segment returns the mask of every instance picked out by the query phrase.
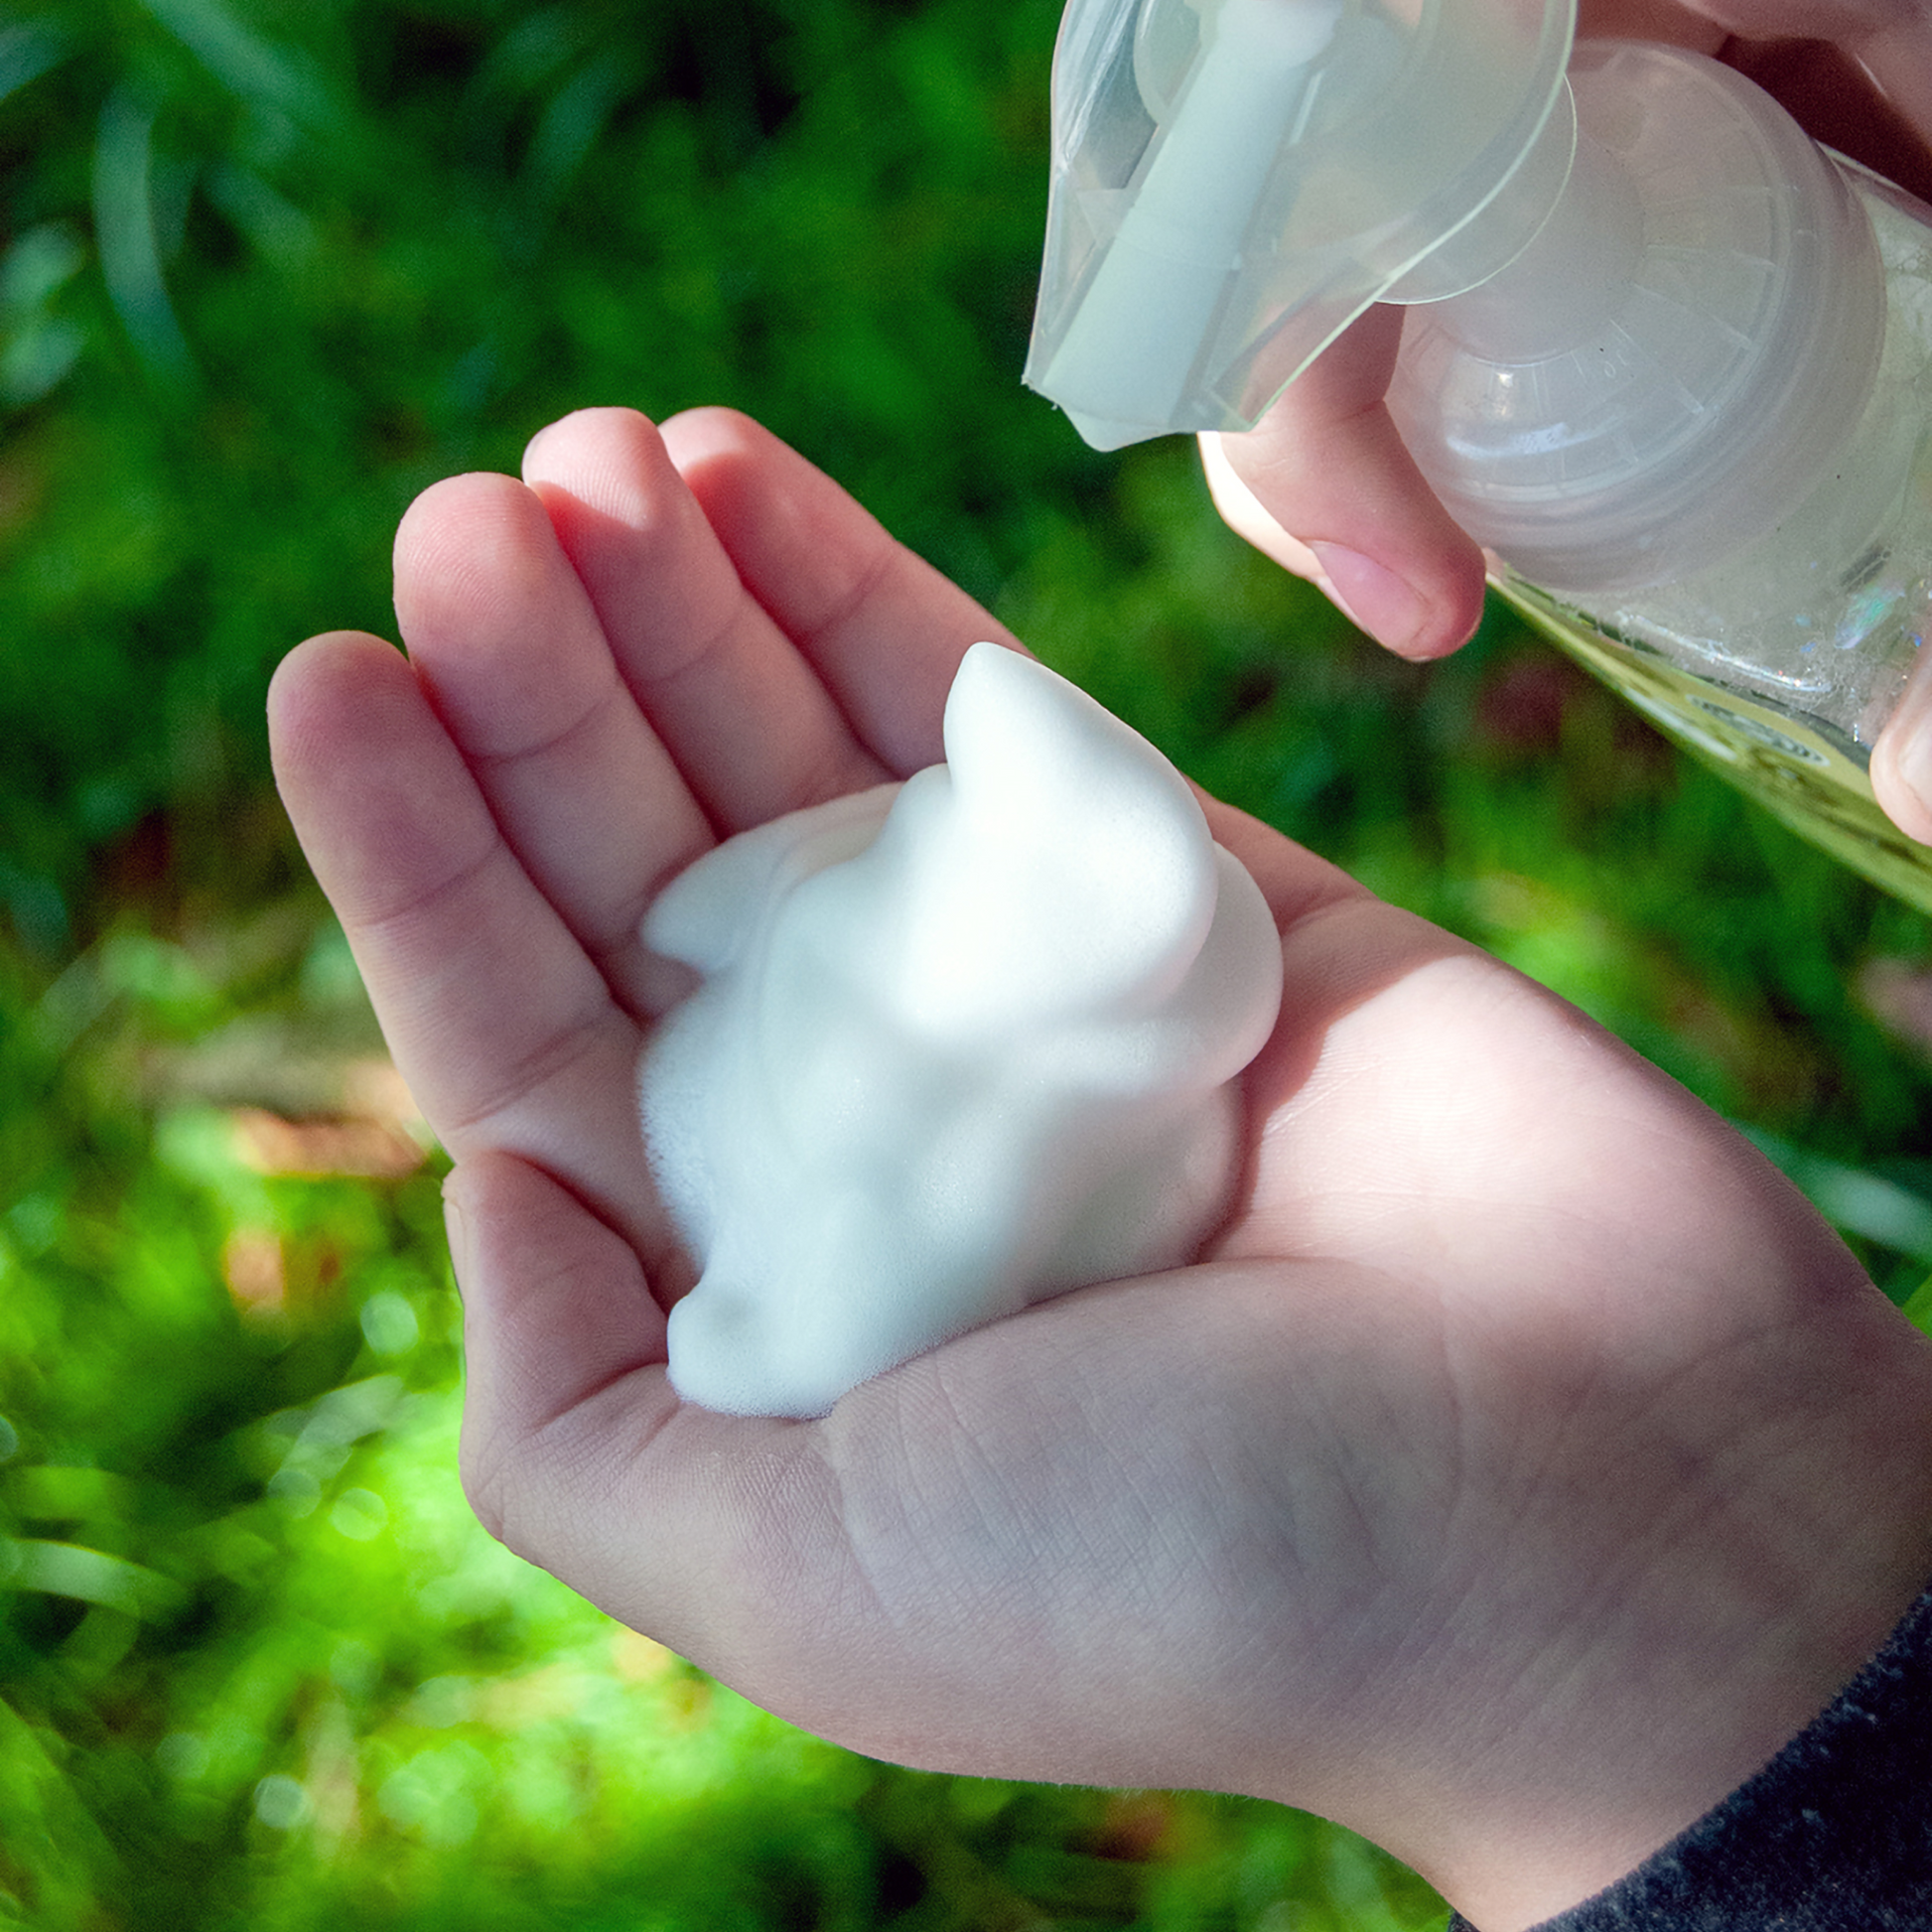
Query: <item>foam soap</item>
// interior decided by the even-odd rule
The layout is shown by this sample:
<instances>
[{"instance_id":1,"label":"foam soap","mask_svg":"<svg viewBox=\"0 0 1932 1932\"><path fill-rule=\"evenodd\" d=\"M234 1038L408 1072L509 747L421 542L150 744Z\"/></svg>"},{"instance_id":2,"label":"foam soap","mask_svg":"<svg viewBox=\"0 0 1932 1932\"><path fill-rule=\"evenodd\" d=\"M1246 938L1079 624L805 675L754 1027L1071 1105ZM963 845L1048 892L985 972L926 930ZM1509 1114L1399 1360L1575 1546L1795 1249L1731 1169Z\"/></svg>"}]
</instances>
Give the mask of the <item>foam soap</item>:
<instances>
[{"instance_id":1,"label":"foam soap","mask_svg":"<svg viewBox=\"0 0 1932 1932\"><path fill-rule=\"evenodd\" d=\"M1021 653L980 642L962 660L944 711L944 760L905 781L799 812L728 840L673 881L644 920L645 943L699 972L702 984L660 1027L640 1064L640 1110L654 1176L701 1275L669 1318L669 1375L680 1397L724 1413L816 1416L852 1386L976 1325L1071 1288L1186 1264L1227 1213L1243 1154L1236 1078L1273 1031L1283 987L1279 935L1257 885L1212 836L1187 784L1158 751L1075 687Z\"/></svg>"}]
</instances>

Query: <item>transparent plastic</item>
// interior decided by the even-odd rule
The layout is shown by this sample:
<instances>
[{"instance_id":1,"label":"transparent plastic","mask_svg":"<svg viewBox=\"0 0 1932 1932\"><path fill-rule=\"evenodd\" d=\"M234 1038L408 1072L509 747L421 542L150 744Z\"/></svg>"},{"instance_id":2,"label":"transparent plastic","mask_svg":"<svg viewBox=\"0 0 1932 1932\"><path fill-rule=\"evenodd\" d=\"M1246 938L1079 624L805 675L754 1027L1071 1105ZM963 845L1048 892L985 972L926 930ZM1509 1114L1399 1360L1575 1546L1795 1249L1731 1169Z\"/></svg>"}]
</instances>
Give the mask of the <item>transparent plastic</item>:
<instances>
[{"instance_id":1,"label":"transparent plastic","mask_svg":"<svg viewBox=\"0 0 1932 1932\"><path fill-rule=\"evenodd\" d=\"M1541 456L1512 465L1504 423L1561 421L1579 446L1587 411L1562 415L1548 403L1577 360L1607 361L1602 343L1488 378L1541 389L1536 409L1492 413L1486 432L1456 424L1442 399L1478 366L1456 302L1411 313L1392 402L1411 447L1459 519L1492 549L1496 585L1520 614L1672 736L1807 838L1908 902L1932 912L1932 853L1897 831L1876 804L1867 775L1870 750L1904 690L1932 619L1932 212L1890 185L1806 143L1826 176L1786 157L1779 221L1791 225L1804 184L1810 232L1767 236L1764 204L1753 221L1759 253L1801 295L1794 257L1825 284L1798 343L1771 359L1772 401L1718 400L1676 411L1681 449L1661 437L1647 464L1626 461L1641 441L1620 427L1605 441L1625 459L1626 499L1602 513L1614 490L1522 483ZM1667 99L1707 146L1725 138L1717 108L1730 102L1781 138L1790 124L1725 69L1663 50L1587 48L1578 53L1577 94L1586 144L1601 111L1594 84L1644 76L1645 117L1661 124ZM1653 255L1672 218L1707 221L1712 205L1741 200L1734 185L1678 195L1648 224ZM1642 333L1626 312L1609 334L1631 362ZM1728 373L1735 391L1768 379L1740 351ZM1746 281L1765 296L1773 278L1754 264ZM1626 139L1636 118L1626 106L1610 113ZM1776 340L1772 325L1737 342Z\"/></svg>"},{"instance_id":2,"label":"transparent plastic","mask_svg":"<svg viewBox=\"0 0 1932 1932\"><path fill-rule=\"evenodd\" d=\"M1883 183L1843 162L1840 169L1870 222L1888 286L1882 349L1855 428L1805 498L1761 536L1660 585L1589 599L1598 623L1615 636L1822 726L1854 759L1865 757L1903 689L1926 631L1932 565L1932 231L1926 210Z\"/></svg>"},{"instance_id":3,"label":"transparent plastic","mask_svg":"<svg viewBox=\"0 0 1932 1932\"><path fill-rule=\"evenodd\" d=\"M1888 289L1882 355L1856 429L1809 498L1763 536L1670 584L1616 594L1566 597L1499 564L1493 580L1500 595L1551 641L1618 692L1675 740L1801 835L1906 902L1932 914L1932 852L1903 835L1878 808L1867 774L1870 748L1901 694L1932 618L1932 214L1890 185L1833 157L1872 226Z\"/></svg>"},{"instance_id":4,"label":"transparent plastic","mask_svg":"<svg viewBox=\"0 0 1932 1932\"><path fill-rule=\"evenodd\" d=\"M1905 897L1932 910L1932 855L1891 829L1874 804L1864 767L1924 638L1932 552L1932 211L1815 145L1770 97L1727 68L1681 50L1602 42L1572 50L1575 0L1071 0L1055 65L1055 182L1029 377L1102 449L1172 430L1242 429L1371 301L1411 305L1390 406L1418 463L1462 525L1487 546L1498 590L1561 644L1782 816Z\"/></svg>"},{"instance_id":5,"label":"transparent plastic","mask_svg":"<svg viewBox=\"0 0 1932 1932\"><path fill-rule=\"evenodd\" d=\"M1579 49L1570 70L1580 134L1572 183L1544 229L1506 270L1477 292L1410 311L1391 406L1412 455L1461 524L1533 582L1572 593L1619 592L1674 581L1786 522L1837 466L1873 391L1884 333L1885 277L1871 225L1852 189L1824 153L1754 85L1718 63L1672 49L1598 43ZM1903 474L1895 469L1875 485L1889 495Z\"/></svg>"},{"instance_id":6,"label":"transparent plastic","mask_svg":"<svg viewBox=\"0 0 1932 1932\"><path fill-rule=\"evenodd\" d=\"M1573 26L1568 0L1436 0L1384 6L1369 0L1074 0L1064 20L1054 62L1052 170L1045 262L1027 380L1061 404L1096 447L1114 447L1169 430L1246 427L1337 333L1377 299L1438 299L1471 287L1507 263L1545 220L1569 171L1567 121L1538 146L1560 102Z\"/></svg>"}]
</instances>

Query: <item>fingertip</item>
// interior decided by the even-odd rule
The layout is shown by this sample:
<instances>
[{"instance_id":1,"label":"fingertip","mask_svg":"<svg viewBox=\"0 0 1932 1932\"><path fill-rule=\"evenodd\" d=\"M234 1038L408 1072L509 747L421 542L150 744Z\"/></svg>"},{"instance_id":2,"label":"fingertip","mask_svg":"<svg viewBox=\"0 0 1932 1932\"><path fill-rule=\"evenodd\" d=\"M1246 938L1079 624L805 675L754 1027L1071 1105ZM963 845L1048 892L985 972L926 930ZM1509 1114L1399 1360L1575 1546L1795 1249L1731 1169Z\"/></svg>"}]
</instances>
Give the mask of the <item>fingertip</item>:
<instances>
[{"instance_id":1,"label":"fingertip","mask_svg":"<svg viewBox=\"0 0 1932 1932\"><path fill-rule=\"evenodd\" d=\"M280 777L317 736L331 736L338 721L366 695L372 680L405 663L400 652L389 641L359 630L333 630L310 636L290 650L272 672L265 698L272 763Z\"/></svg>"},{"instance_id":2,"label":"fingertip","mask_svg":"<svg viewBox=\"0 0 1932 1932\"><path fill-rule=\"evenodd\" d=\"M386 649L391 648L380 639L355 630L332 630L306 637L290 649L275 667L269 681L266 699L271 715L287 709L319 678L328 676L344 654L371 645Z\"/></svg>"},{"instance_id":3,"label":"fingertip","mask_svg":"<svg viewBox=\"0 0 1932 1932\"><path fill-rule=\"evenodd\" d=\"M1437 654L1429 648L1439 627L1435 613L1424 595L1394 571L1372 557L1342 545L1317 541L1308 546L1318 564L1320 585L1357 627L1397 654L1413 657Z\"/></svg>"},{"instance_id":4,"label":"fingertip","mask_svg":"<svg viewBox=\"0 0 1932 1932\"><path fill-rule=\"evenodd\" d=\"M570 412L538 430L525 446L519 472L527 483L553 474L562 453L587 433L593 436L656 434L656 427L649 415L626 405L589 405Z\"/></svg>"},{"instance_id":5,"label":"fingertip","mask_svg":"<svg viewBox=\"0 0 1932 1932\"><path fill-rule=\"evenodd\" d=\"M804 459L756 420L729 406L705 405L669 417L659 431L668 463L729 551L780 520L795 522L815 492L803 480L809 468Z\"/></svg>"},{"instance_id":6,"label":"fingertip","mask_svg":"<svg viewBox=\"0 0 1932 1932\"><path fill-rule=\"evenodd\" d=\"M713 458L741 458L759 453L760 449L783 450L782 442L746 413L726 405L701 405L674 414L660 425L660 433L676 467L683 473Z\"/></svg>"},{"instance_id":7,"label":"fingertip","mask_svg":"<svg viewBox=\"0 0 1932 1932\"><path fill-rule=\"evenodd\" d=\"M1468 643L1481 623L1486 606L1486 574L1479 564L1472 570L1460 570L1437 584L1430 592L1417 592L1422 614L1414 629L1404 638L1377 635L1377 639L1411 662L1429 662L1450 655Z\"/></svg>"},{"instance_id":8,"label":"fingertip","mask_svg":"<svg viewBox=\"0 0 1932 1932\"><path fill-rule=\"evenodd\" d=\"M396 606L408 640L411 621L429 614L463 625L471 616L470 605L493 606L497 599L494 584L505 564L540 566L548 534L531 491L519 480L491 472L472 472L444 479L422 490L410 503L399 522L392 547Z\"/></svg>"},{"instance_id":9,"label":"fingertip","mask_svg":"<svg viewBox=\"0 0 1932 1932\"><path fill-rule=\"evenodd\" d=\"M1481 620L1486 564L1479 546L1448 513L1402 442L1384 401L1401 341L1401 311L1376 308L1353 325L1293 383L1248 433L1201 438L1202 462L1217 508L1232 528L1271 558L1314 583L1367 634L1408 659L1438 658L1465 643Z\"/></svg>"},{"instance_id":10,"label":"fingertip","mask_svg":"<svg viewBox=\"0 0 1932 1932\"><path fill-rule=\"evenodd\" d=\"M1480 576L1437 574L1438 581L1425 590L1369 555L1336 544L1316 543L1308 547L1319 566L1310 579L1362 633L1408 662L1431 662L1454 653L1470 640L1479 624L1484 609L1484 579Z\"/></svg>"},{"instance_id":11,"label":"fingertip","mask_svg":"<svg viewBox=\"0 0 1932 1932\"><path fill-rule=\"evenodd\" d=\"M1422 662L1448 655L1468 641L1482 619L1486 579L1480 553L1457 530L1434 561L1427 589L1362 547L1319 539L1304 542L1283 529L1239 473L1219 434L1199 438L1203 470L1217 511L1232 530L1274 562L1318 587L1356 626L1382 645L1409 659Z\"/></svg>"},{"instance_id":12,"label":"fingertip","mask_svg":"<svg viewBox=\"0 0 1932 1932\"><path fill-rule=\"evenodd\" d=\"M556 514L556 492L614 513L634 514L640 486L647 490L669 471L661 431L648 415L626 406L599 406L577 410L540 430L524 449L521 478Z\"/></svg>"},{"instance_id":13,"label":"fingertip","mask_svg":"<svg viewBox=\"0 0 1932 1932\"><path fill-rule=\"evenodd\" d=\"M1874 746L1869 770L1873 795L1886 816L1900 830L1920 845L1932 845L1932 663L1918 664L1905 694Z\"/></svg>"}]
</instances>

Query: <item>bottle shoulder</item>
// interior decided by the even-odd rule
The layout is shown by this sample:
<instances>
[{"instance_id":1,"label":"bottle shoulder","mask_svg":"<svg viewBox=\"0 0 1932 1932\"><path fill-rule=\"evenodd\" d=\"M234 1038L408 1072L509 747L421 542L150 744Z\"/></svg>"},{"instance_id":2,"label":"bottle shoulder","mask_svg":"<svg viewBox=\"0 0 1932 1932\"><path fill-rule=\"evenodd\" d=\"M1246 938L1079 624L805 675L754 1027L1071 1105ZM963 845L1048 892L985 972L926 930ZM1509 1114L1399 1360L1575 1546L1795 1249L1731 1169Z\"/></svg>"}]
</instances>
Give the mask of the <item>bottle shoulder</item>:
<instances>
[{"instance_id":1,"label":"bottle shoulder","mask_svg":"<svg viewBox=\"0 0 1932 1932\"><path fill-rule=\"evenodd\" d=\"M1675 49L1599 42L1581 48L1571 69L1580 131L1578 174L1552 221L1504 276L1477 297L1412 311L1391 404L1418 463L1464 526L1532 580L1580 593L1667 581L1753 540L1788 516L1842 453L1875 382L1886 330L1886 273L1863 195L1768 95L1722 64ZM1565 232L1566 209L1615 207L1604 177L1637 208L1626 267L1605 281L1599 312L1554 348L1527 356L1483 340L1483 314L1502 298L1533 304L1541 286L1570 286L1590 248L1590 232Z\"/></svg>"}]
</instances>

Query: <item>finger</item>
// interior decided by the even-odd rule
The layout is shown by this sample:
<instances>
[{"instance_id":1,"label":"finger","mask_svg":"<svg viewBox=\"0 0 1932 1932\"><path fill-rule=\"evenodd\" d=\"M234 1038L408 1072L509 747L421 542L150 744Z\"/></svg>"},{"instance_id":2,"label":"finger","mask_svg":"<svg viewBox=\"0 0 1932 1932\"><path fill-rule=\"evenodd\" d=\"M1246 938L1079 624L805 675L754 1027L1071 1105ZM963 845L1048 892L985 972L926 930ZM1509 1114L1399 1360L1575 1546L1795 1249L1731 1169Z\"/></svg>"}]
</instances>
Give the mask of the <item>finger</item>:
<instances>
[{"instance_id":1,"label":"finger","mask_svg":"<svg viewBox=\"0 0 1932 1932\"><path fill-rule=\"evenodd\" d=\"M528 874L631 1013L653 1013L666 1002L663 966L640 946L638 920L662 883L713 843L708 821L618 672L605 633L536 494L512 478L481 475L455 478L424 492L405 515L396 540L396 609L417 677L465 759L503 836Z\"/></svg>"},{"instance_id":2,"label":"finger","mask_svg":"<svg viewBox=\"0 0 1932 1932\"><path fill-rule=\"evenodd\" d=\"M341 919L398 1065L430 1122L457 1159L503 1148L547 1168L652 1259L669 1245L647 1178L632 1094L639 1034L561 919L506 846L463 758L439 722L404 658L379 638L336 632L304 643L278 669L269 693L270 736L279 787L306 854Z\"/></svg>"},{"instance_id":3,"label":"finger","mask_svg":"<svg viewBox=\"0 0 1932 1932\"><path fill-rule=\"evenodd\" d=\"M1857 46L1858 62L1876 83L1882 98L1864 100L1863 112L1842 117L1814 131L1825 140L1893 179L1922 199L1932 192L1932 25L1915 9L1913 16L1882 28ZM1849 89L1839 99L1857 98Z\"/></svg>"},{"instance_id":4,"label":"finger","mask_svg":"<svg viewBox=\"0 0 1932 1932\"><path fill-rule=\"evenodd\" d=\"M1581 0L1577 29L1579 38L1606 38L1676 44L1715 56L1727 38L1726 29L1708 15L1697 11L1685 0Z\"/></svg>"},{"instance_id":5,"label":"finger","mask_svg":"<svg viewBox=\"0 0 1932 1932\"><path fill-rule=\"evenodd\" d=\"M1922 654L1914 666L1902 697L1874 743L1869 771L1874 797L1892 822L1919 844L1932 845L1932 659Z\"/></svg>"},{"instance_id":6,"label":"finger","mask_svg":"<svg viewBox=\"0 0 1932 1932\"><path fill-rule=\"evenodd\" d=\"M1913 0L1581 0L1578 23L1579 37L1671 43L1722 59L1771 92L1813 135L1921 194L1917 176L1925 169L1932 46L1924 7Z\"/></svg>"},{"instance_id":7,"label":"finger","mask_svg":"<svg viewBox=\"0 0 1932 1932\"><path fill-rule=\"evenodd\" d=\"M1734 34L1757 39L1779 38L1858 39L1922 18L1923 9L1915 0L1684 0L1684 10ZM1599 15L1615 16L1629 11L1629 0L1619 5L1593 0L1582 10L1584 24L1592 32L1605 33L1611 29L1595 23Z\"/></svg>"},{"instance_id":8,"label":"finger","mask_svg":"<svg viewBox=\"0 0 1932 1932\"><path fill-rule=\"evenodd\" d=\"M1773 94L1814 137L1924 198L1932 188L1932 36L1923 7L1906 0L1583 0L1578 31L1584 37L1672 42L1722 59Z\"/></svg>"},{"instance_id":9,"label":"finger","mask_svg":"<svg viewBox=\"0 0 1932 1932\"><path fill-rule=\"evenodd\" d=\"M769 433L734 411L704 408L665 423L665 445L748 589L814 666L859 739L893 774L902 776L943 757L938 726L957 662L973 642L985 639L1020 646L971 597L895 539L841 487Z\"/></svg>"},{"instance_id":10,"label":"finger","mask_svg":"<svg viewBox=\"0 0 1932 1932\"><path fill-rule=\"evenodd\" d=\"M1723 60L1773 95L1812 136L1919 196L1932 192L1932 157L1925 135L1932 126L1932 29L1921 19L1898 31L1848 39L1844 46L1825 45L1826 27L1815 25L1808 30L1815 38L1760 41L1732 38L1723 48Z\"/></svg>"},{"instance_id":11,"label":"finger","mask_svg":"<svg viewBox=\"0 0 1932 1932\"><path fill-rule=\"evenodd\" d=\"M1317 583L1363 630L1403 656L1420 659L1443 655L1466 641L1482 615L1485 574L1481 549L1449 517L1411 460L1383 403L1400 342L1401 311L1381 307L1353 326L1289 387L1252 432L1203 440L1211 484L1233 528L1286 566Z\"/></svg>"},{"instance_id":12,"label":"finger","mask_svg":"<svg viewBox=\"0 0 1932 1932\"><path fill-rule=\"evenodd\" d=\"M883 780L890 775L855 739L815 672L748 591L668 457L656 428L633 410L600 409L580 411L538 434L525 454L524 477L541 497L561 544L594 606L621 672L719 830L731 832Z\"/></svg>"}]
</instances>

